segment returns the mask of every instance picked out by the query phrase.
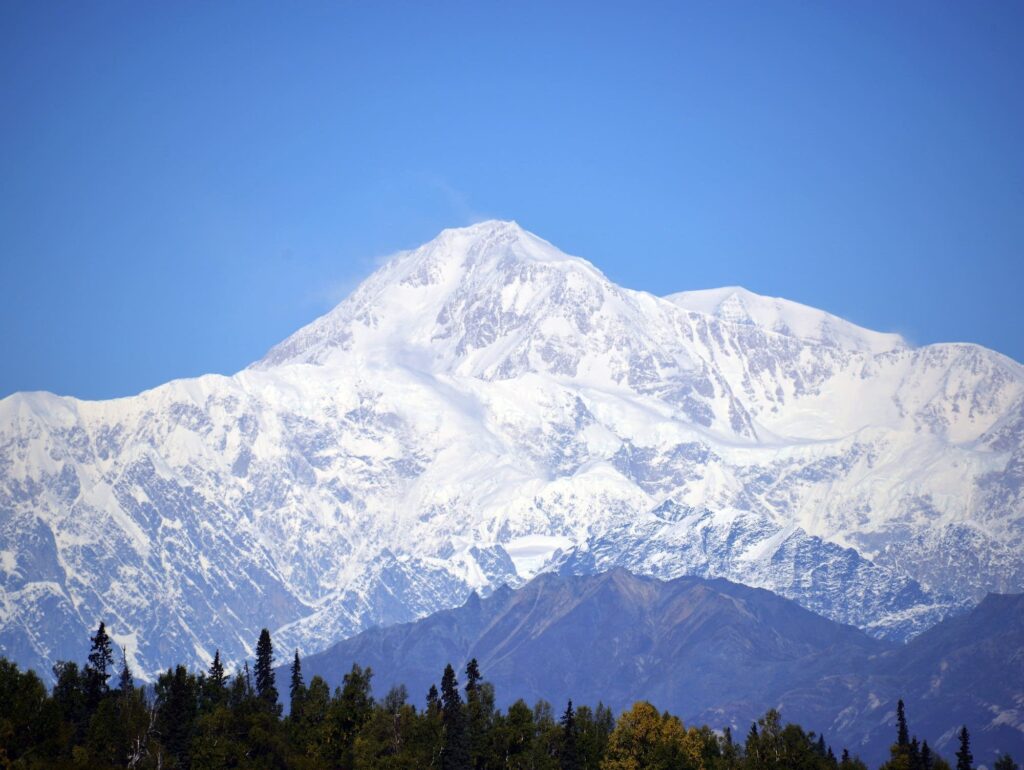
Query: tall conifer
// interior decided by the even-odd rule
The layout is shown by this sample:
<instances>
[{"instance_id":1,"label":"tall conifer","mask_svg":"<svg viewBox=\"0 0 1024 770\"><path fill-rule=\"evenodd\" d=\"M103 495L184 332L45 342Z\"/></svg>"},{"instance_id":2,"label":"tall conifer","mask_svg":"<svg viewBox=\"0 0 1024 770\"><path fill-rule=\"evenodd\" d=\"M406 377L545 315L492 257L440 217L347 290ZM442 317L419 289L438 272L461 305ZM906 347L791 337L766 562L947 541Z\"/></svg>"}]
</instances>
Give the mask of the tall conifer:
<instances>
[{"instance_id":1,"label":"tall conifer","mask_svg":"<svg viewBox=\"0 0 1024 770\"><path fill-rule=\"evenodd\" d=\"M301 663L298 650L296 648L291 669L290 688L290 712L293 717L297 717L301 712L302 702L304 698L306 690L301 670Z\"/></svg>"},{"instance_id":2,"label":"tall conifer","mask_svg":"<svg viewBox=\"0 0 1024 770\"><path fill-rule=\"evenodd\" d=\"M225 671L219 653L219 649L217 649L213 660L208 670L207 681L213 688L222 689L226 683Z\"/></svg>"},{"instance_id":3,"label":"tall conifer","mask_svg":"<svg viewBox=\"0 0 1024 770\"><path fill-rule=\"evenodd\" d=\"M973 761L973 756L970 749L970 737L967 727L963 726L959 734L959 749L956 754L957 761L956 770L974 770Z\"/></svg>"},{"instance_id":4,"label":"tall conifer","mask_svg":"<svg viewBox=\"0 0 1024 770\"><path fill-rule=\"evenodd\" d=\"M279 712L278 695L273 668L273 648L269 632L266 628L261 630L256 649L255 676L256 695L268 706Z\"/></svg>"},{"instance_id":5,"label":"tall conifer","mask_svg":"<svg viewBox=\"0 0 1024 770\"><path fill-rule=\"evenodd\" d=\"M908 728L905 713L904 701L899 699L897 707L897 724L898 730L897 745L901 746L908 746L910 742Z\"/></svg>"},{"instance_id":6,"label":"tall conifer","mask_svg":"<svg viewBox=\"0 0 1024 770\"><path fill-rule=\"evenodd\" d=\"M436 685L431 684L426 697L426 710L428 714L433 714L435 715L441 711L441 704L439 694Z\"/></svg>"},{"instance_id":7,"label":"tall conifer","mask_svg":"<svg viewBox=\"0 0 1024 770\"><path fill-rule=\"evenodd\" d=\"M118 681L118 691L122 696L126 696L134 691L134 679L127 660L126 648L122 647L122 665Z\"/></svg>"},{"instance_id":8,"label":"tall conifer","mask_svg":"<svg viewBox=\"0 0 1024 770\"><path fill-rule=\"evenodd\" d=\"M562 731L559 755L559 764L560 770L580 770L581 765L577 743L577 729L574 708L570 698L566 709L559 721Z\"/></svg>"},{"instance_id":9,"label":"tall conifer","mask_svg":"<svg viewBox=\"0 0 1024 770\"><path fill-rule=\"evenodd\" d=\"M105 629L105 623L101 621L95 635L90 637L91 647L88 657L88 662L84 670L86 705L90 711L94 710L109 691L108 680L112 672L113 662L112 644L110 638Z\"/></svg>"},{"instance_id":10,"label":"tall conifer","mask_svg":"<svg viewBox=\"0 0 1024 770\"><path fill-rule=\"evenodd\" d=\"M463 705L453 667L449 663L445 669L441 683L441 700L443 731L443 739L441 757L441 770L467 770L470 765L467 747Z\"/></svg>"}]
</instances>

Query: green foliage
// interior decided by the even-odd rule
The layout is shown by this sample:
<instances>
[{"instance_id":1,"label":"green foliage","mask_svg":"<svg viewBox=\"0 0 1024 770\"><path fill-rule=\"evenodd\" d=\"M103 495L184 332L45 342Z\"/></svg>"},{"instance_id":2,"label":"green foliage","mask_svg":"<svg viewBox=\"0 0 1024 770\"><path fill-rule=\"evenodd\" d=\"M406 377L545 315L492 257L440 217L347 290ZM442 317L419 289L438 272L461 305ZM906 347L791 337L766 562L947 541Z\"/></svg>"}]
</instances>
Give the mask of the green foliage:
<instances>
[{"instance_id":1,"label":"green foliage","mask_svg":"<svg viewBox=\"0 0 1024 770\"><path fill-rule=\"evenodd\" d=\"M441 682L442 741L441 758L441 770L467 770L470 766L470 758L466 725L466 718L453 667L449 663L444 670Z\"/></svg>"},{"instance_id":2,"label":"green foliage","mask_svg":"<svg viewBox=\"0 0 1024 770\"><path fill-rule=\"evenodd\" d=\"M373 715L374 704L371 693L372 669L364 669L357 664L353 664L351 671L343 677L343 686L338 688L328 707L322 726L314 738L316 749L314 756L331 766L353 767L355 742L360 731Z\"/></svg>"},{"instance_id":3,"label":"green foliage","mask_svg":"<svg viewBox=\"0 0 1024 770\"><path fill-rule=\"evenodd\" d=\"M302 706L302 702L306 694L306 689L301 670L301 662L298 650L295 650L291 671L289 692L290 696L290 712L301 711Z\"/></svg>"},{"instance_id":4,"label":"green foliage","mask_svg":"<svg viewBox=\"0 0 1024 770\"><path fill-rule=\"evenodd\" d=\"M273 668L273 647L269 631L264 628L261 632L256 646L255 677L255 683L256 693L264 707L278 717L281 712L281 707L278 701L278 695Z\"/></svg>"},{"instance_id":5,"label":"green foliage","mask_svg":"<svg viewBox=\"0 0 1024 770\"><path fill-rule=\"evenodd\" d=\"M569 700L565 711L559 721L562 730L561 741L558 754L560 770L578 770L582 767L577 744L578 735L575 712L573 708L573 702Z\"/></svg>"},{"instance_id":6,"label":"green foliage","mask_svg":"<svg viewBox=\"0 0 1024 770\"><path fill-rule=\"evenodd\" d=\"M108 680L113 668L113 659L112 644L105 628L105 623L100 622L97 632L91 639L91 647L88 657L88 662L84 669L84 689L87 708L92 711L98 707L100 702L109 692Z\"/></svg>"},{"instance_id":7,"label":"green foliage","mask_svg":"<svg viewBox=\"0 0 1024 770\"><path fill-rule=\"evenodd\" d=\"M197 674L180 665L163 672L149 688L136 687L123 650L116 690L105 687L113 672L109 638L102 623L94 637L87 666L62 661L53 667L55 684L49 694L39 678L0 657L0 768L173 768L270 770L336 768L347 770L690 770L868 770L844 748L838 761L824 736L784 722L778 711L770 710L752 725L742 746L727 727L720 735L708 727L685 726L677 717L638 701L617 719L605 705L576 707L570 700L558 718L545 700L531 707L520 699L503 712L495 708L494 687L483 679L477 660L469 661L463 698L452 666L445 667L440 690L431 686L423 711L410 702L405 686L392 687L379 702L372 697L372 670L354 664L333 694L320 676L305 684L297 651L290 670L290 713L282 719L272 670L273 650L266 630L258 640L254 687L247 660L236 675L227 677L218 651L207 671ZM895 742L883 770L951 770L949 765L911 734L902 702L897 711ZM967 728L962 729L956 770L974 770ZM1021 770L1009 756L998 758L994 770Z\"/></svg>"},{"instance_id":8,"label":"green foliage","mask_svg":"<svg viewBox=\"0 0 1024 770\"><path fill-rule=\"evenodd\" d=\"M196 676L188 672L184 666L178 665L173 670L169 669L159 677L154 688L156 709L156 729L170 767L189 767L190 757L190 746L193 736L194 723L197 715L200 689Z\"/></svg>"}]
</instances>

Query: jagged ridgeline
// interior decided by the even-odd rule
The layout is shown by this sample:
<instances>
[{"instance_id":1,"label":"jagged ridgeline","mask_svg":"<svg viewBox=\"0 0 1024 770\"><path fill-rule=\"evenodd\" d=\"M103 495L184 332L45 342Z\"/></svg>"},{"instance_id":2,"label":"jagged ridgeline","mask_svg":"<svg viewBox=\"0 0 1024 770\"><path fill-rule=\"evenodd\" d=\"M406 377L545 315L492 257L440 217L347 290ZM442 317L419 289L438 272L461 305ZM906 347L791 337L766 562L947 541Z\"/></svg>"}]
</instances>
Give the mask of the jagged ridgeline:
<instances>
[{"instance_id":1,"label":"jagged ridgeline","mask_svg":"<svg viewBox=\"0 0 1024 770\"><path fill-rule=\"evenodd\" d=\"M616 286L596 269L507 221L442 232L425 246L395 256L336 307L238 374L175 381L130 398L93 403L44 393L17 394L0 401L0 650L10 658L45 673L59 659L73 659L100 617L141 676L153 678L167 659L205 668L218 648L230 666L244 660L263 625L285 646L314 652L372 626L412 620L551 569L586 574L621 566L646 575L723 577L774 591L827 618L857 626L876 638L902 641L991 592L1024 589L1024 376L1020 364L981 347L954 343L913 348L898 336L870 331L815 309L734 289L655 296Z\"/></svg>"},{"instance_id":2,"label":"jagged ridgeline","mask_svg":"<svg viewBox=\"0 0 1024 770\"><path fill-rule=\"evenodd\" d=\"M717 732L706 726L686 726L678 717L641 700L617 716L600 702L593 708L568 701L561 711L541 699L532 706L518 699L505 710L495 708L496 693L473 658L459 675L449 663L418 708L403 685L392 687L382 699L373 699L373 670L354 663L332 694L323 678L314 675L307 684L297 651L288 676L288 716L283 718L270 633L261 630L254 663L226 677L218 652L207 671L197 674L178 664L159 676L152 688L137 688L126 656L117 668L109 635L102 623L93 637L87 664L63 663L56 667L57 682L49 694L39 678L0 657L0 761L6 767L192 768L398 768L580 770L867 770L867 765L844 748L837 753L824 736L785 721L774 708L751 724L744 740L738 741L729 727ZM952 766L911 732L902 700L895 713L894 741L882 770L944 770ZM974 770L970 731L963 725L957 735L956 770ZM996 770L1020 770L1009 755L1001 755L993 765Z\"/></svg>"}]
</instances>

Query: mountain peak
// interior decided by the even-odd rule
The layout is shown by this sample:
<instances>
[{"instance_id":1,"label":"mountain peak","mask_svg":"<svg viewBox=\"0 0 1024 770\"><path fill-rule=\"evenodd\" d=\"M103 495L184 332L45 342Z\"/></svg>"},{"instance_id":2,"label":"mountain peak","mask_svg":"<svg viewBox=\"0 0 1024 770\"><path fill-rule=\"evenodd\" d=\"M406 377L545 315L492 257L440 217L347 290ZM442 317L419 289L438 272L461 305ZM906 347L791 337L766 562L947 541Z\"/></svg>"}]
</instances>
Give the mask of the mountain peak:
<instances>
[{"instance_id":1,"label":"mountain peak","mask_svg":"<svg viewBox=\"0 0 1024 770\"><path fill-rule=\"evenodd\" d=\"M451 233L456 234L460 233L471 234L475 236L484 236L497 233L528 233L514 220L487 219L464 226L458 227L445 228L442 233Z\"/></svg>"},{"instance_id":2,"label":"mountain peak","mask_svg":"<svg viewBox=\"0 0 1024 770\"><path fill-rule=\"evenodd\" d=\"M355 351L378 357L387 349L403 351L403 357L430 362L426 368L503 379L553 362L560 373L575 373L584 351L607 353L609 347L589 338L601 327L616 338L645 338L640 350L622 351L634 360L660 361L683 372L692 368L693 360L665 352L677 346L677 334L669 332L670 320L656 340L650 322L651 301L666 320L682 311L704 313L733 326L756 328L832 348L872 355L906 347L900 335L870 331L828 313L784 299L761 296L739 286L671 294L659 300L612 284L591 262L570 255L511 220L492 219L441 231L434 239L414 249L396 253L334 309L274 347L253 369L292 363L324 364ZM607 370L608 362L594 364Z\"/></svg>"},{"instance_id":3,"label":"mountain peak","mask_svg":"<svg viewBox=\"0 0 1024 770\"><path fill-rule=\"evenodd\" d=\"M523 344L545 315L564 315L570 322L580 317L580 308L570 301L587 301L593 310L601 307L604 297L616 289L590 262L566 253L512 221L489 220L468 226L443 230L434 239L415 249L397 253L340 304L272 349L254 368L265 368L287 363L327 363L340 351L369 350L375 355L386 348L425 351L440 362L431 366L453 367L464 361L466 354L499 343L508 349Z\"/></svg>"}]
</instances>

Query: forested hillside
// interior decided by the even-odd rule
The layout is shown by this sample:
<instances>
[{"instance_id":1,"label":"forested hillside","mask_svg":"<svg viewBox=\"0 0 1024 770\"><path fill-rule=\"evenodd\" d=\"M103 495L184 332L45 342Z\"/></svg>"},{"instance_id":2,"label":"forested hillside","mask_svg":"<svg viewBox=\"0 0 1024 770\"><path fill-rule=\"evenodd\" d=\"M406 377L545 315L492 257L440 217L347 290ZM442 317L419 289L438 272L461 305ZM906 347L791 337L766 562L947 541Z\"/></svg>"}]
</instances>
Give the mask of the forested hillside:
<instances>
[{"instance_id":1,"label":"forested hillside","mask_svg":"<svg viewBox=\"0 0 1024 770\"><path fill-rule=\"evenodd\" d=\"M277 683L271 634L263 629L257 642L255 662L228 676L217 654L207 670L197 674L180 665L168 669L151 688L137 686L124 654L118 666L106 627L100 623L84 666L64 661L55 667L56 684L49 693L38 676L0 658L0 767L175 768L439 768L446 770L509 768L564 770L853 770L867 766L824 736L785 721L778 711L768 710L739 741L728 728L719 732L708 726L687 726L677 717L643 700L617 715L599 702L595 706L516 701L504 711L495 708L495 693L474 658L459 676L449 664L426 693L425 708L416 706L404 686L393 687L382 698L374 699L371 669L354 664L334 693L320 676L305 682L298 653L294 654L288 682ZM893 745L883 770L941 770L952 766L910 731L901 700L893 727ZM968 729L963 727L955 761L956 770L974 769ZM1003 756L993 765L998 770L1017 770L1012 758ZM290 706L283 717L283 700Z\"/></svg>"}]
</instances>

